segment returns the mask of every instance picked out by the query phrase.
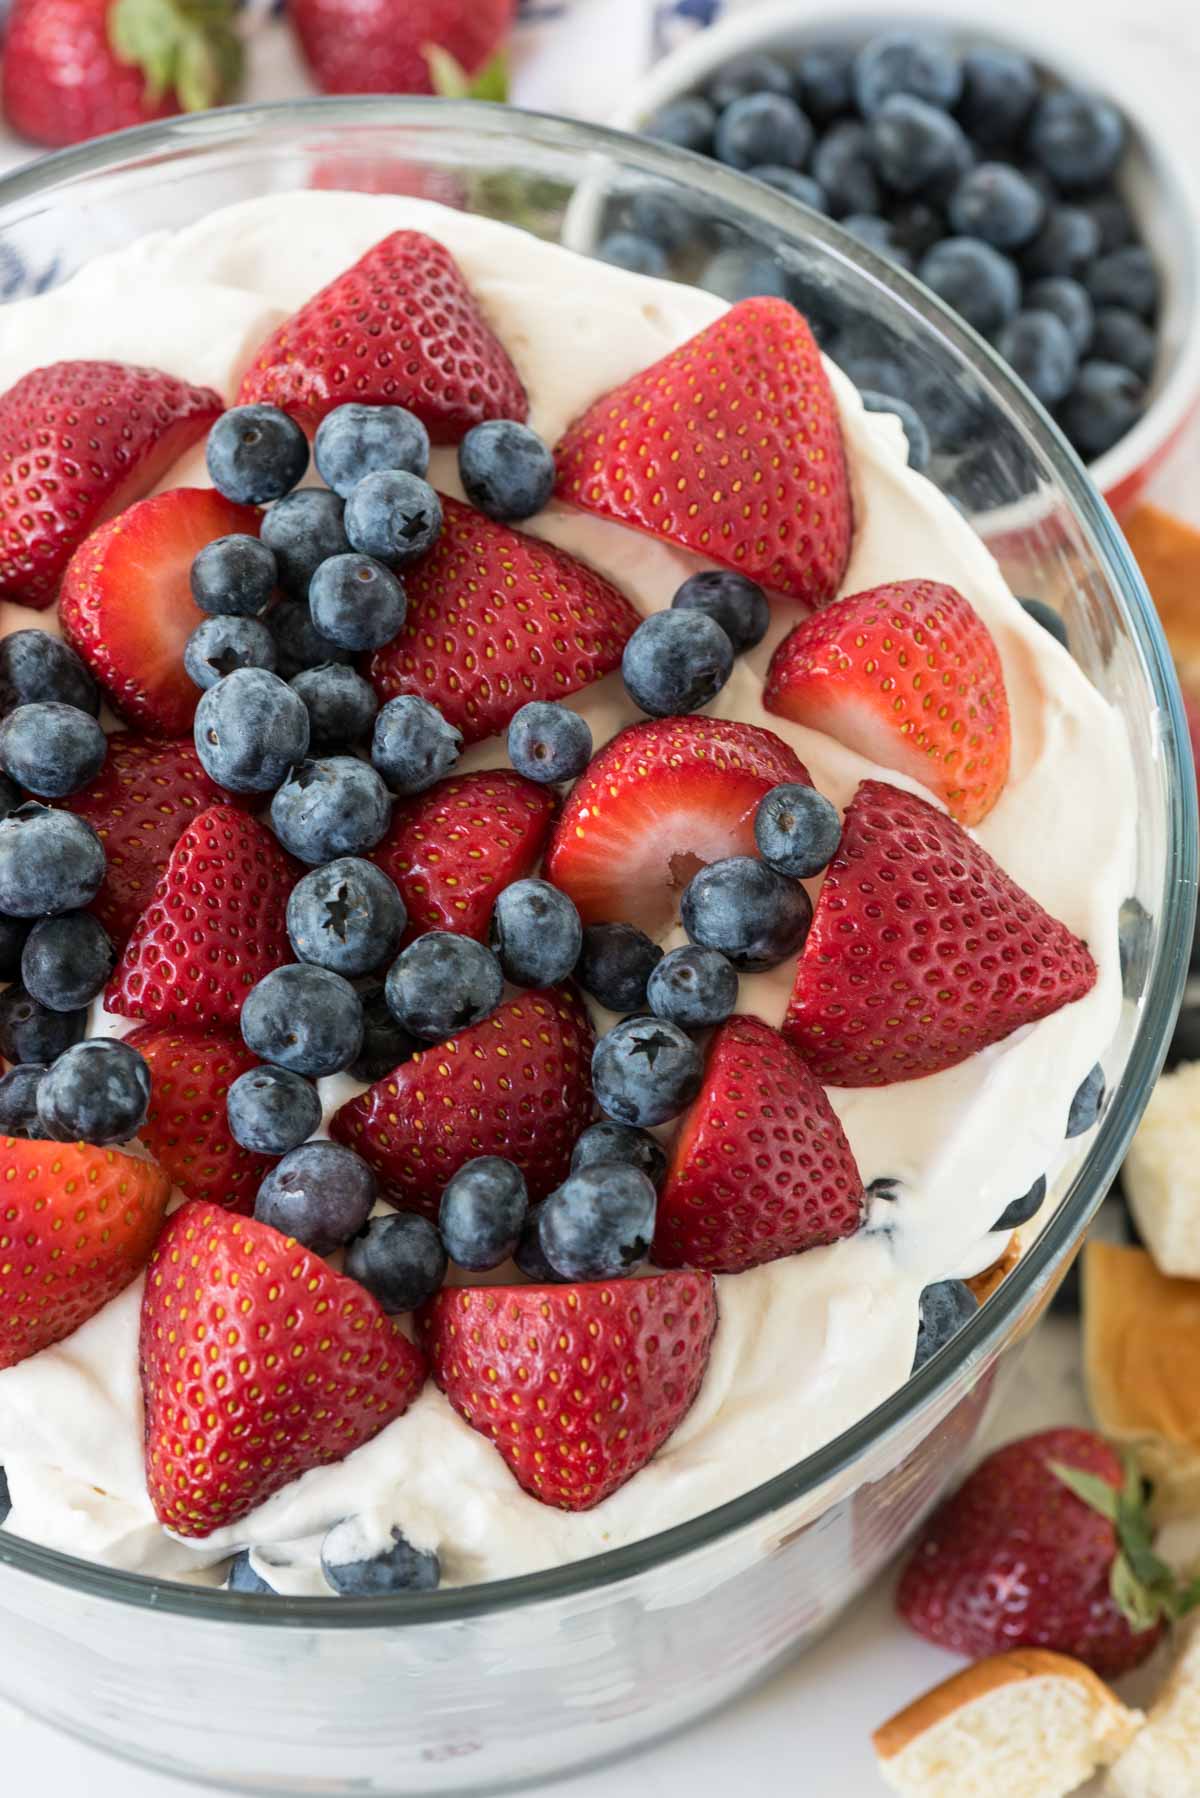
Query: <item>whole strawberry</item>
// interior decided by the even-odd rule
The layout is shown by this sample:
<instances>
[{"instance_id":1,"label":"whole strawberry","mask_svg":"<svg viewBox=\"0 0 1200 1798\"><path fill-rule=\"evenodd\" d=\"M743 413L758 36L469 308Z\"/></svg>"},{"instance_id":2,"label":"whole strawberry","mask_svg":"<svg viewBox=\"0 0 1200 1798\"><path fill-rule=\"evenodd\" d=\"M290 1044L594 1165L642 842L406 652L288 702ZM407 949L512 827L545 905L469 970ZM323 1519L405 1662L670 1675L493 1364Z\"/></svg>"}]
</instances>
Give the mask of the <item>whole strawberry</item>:
<instances>
[{"instance_id":1,"label":"whole strawberry","mask_svg":"<svg viewBox=\"0 0 1200 1798\"><path fill-rule=\"evenodd\" d=\"M326 93L436 93L450 90L460 80L474 88L505 46L517 0L408 0L399 8L390 0L293 0L288 12L316 81ZM495 88L481 91L480 97L504 98L498 69Z\"/></svg>"},{"instance_id":2,"label":"whole strawberry","mask_svg":"<svg viewBox=\"0 0 1200 1798\"><path fill-rule=\"evenodd\" d=\"M420 1391L425 1375L424 1358L364 1287L334 1272L322 1259L267 1225L194 1201L173 1215L147 1272L139 1350L145 1410L145 1457L148 1489L159 1520L183 1537L203 1537L239 1519L308 1469L341 1460L403 1413Z\"/></svg>"},{"instance_id":3,"label":"whole strawberry","mask_svg":"<svg viewBox=\"0 0 1200 1798\"><path fill-rule=\"evenodd\" d=\"M0 1242L0 1368L10 1367L71 1334L132 1282L150 1257L170 1193L170 1178L152 1162L109 1148L0 1137L0 1186L4 1194Z\"/></svg>"},{"instance_id":4,"label":"whole strawberry","mask_svg":"<svg viewBox=\"0 0 1200 1798\"><path fill-rule=\"evenodd\" d=\"M955 1652L976 1659L1017 1647L1043 1647L1077 1657L1105 1678L1117 1677L1143 1661L1158 1643L1166 1619L1183 1613L1200 1595L1178 1591L1165 1565L1153 1554L1136 1467L1125 1469L1105 1440L1084 1429L1062 1428L1020 1439L990 1454L925 1525L896 1594L899 1613L921 1636Z\"/></svg>"},{"instance_id":5,"label":"whole strawberry","mask_svg":"<svg viewBox=\"0 0 1200 1798\"><path fill-rule=\"evenodd\" d=\"M234 89L241 71L241 45L232 28L233 0L14 0L5 38L3 65L3 111L10 128L35 142L57 148L185 111L214 107Z\"/></svg>"}]
</instances>

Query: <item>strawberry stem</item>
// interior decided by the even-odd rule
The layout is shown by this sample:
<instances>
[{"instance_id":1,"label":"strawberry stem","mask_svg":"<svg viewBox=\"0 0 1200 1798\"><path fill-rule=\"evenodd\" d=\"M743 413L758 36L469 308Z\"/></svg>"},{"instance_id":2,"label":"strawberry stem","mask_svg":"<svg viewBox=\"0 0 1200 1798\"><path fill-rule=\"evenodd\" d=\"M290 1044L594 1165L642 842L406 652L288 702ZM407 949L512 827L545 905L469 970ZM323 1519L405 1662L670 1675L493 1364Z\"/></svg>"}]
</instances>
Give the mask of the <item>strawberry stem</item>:
<instances>
[{"instance_id":1,"label":"strawberry stem","mask_svg":"<svg viewBox=\"0 0 1200 1798\"><path fill-rule=\"evenodd\" d=\"M1156 1554L1143 1485L1135 1456L1127 1454L1123 1457L1124 1481L1120 1489L1098 1476L1059 1462L1049 1463L1050 1471L1082 1502L1113 1524L1119 1547L1111 1569L1110 1586L1112 1597L1134 1630L1143 1631L1152 1627L1164 1618L1175 1622L1200 1604L1200 1578L1182 1586L1168 1565Z\"/></svg>"},{"instance_id":2,"label":"strawberry stem","mask_svg":"<svg viewBox=\"0 0 1200 1798\"><path fill-rule=\"evenodd\" d=\"M115 0L108 17L109 40L117 57L140 68L145 76L147 100L153 104L172 91L185 111L206 110L227 98L241 77L243 54L241 42L233 27L234 0Z\"/></svg>"}]
</instances>

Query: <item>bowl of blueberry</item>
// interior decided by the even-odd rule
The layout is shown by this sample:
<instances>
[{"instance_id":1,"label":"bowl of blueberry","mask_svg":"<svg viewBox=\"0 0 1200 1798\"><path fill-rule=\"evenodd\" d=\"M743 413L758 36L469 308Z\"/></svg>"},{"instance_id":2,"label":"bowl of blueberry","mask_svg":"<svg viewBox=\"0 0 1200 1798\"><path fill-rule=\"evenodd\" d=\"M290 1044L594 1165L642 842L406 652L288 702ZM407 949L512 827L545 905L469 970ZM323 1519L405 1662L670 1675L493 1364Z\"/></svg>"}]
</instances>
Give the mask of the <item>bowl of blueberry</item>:
<instances>
[{"instance_id":1,"label":"bowl of blueberry","mask_svg":"<svg viewBox=\"0 0 1200 1798\"><path fill-rule=\"evenodd\" d=\"M780 0L731 16L660 62L612 121L739 169L833 220L886 263L915 276L993 345L1057 422L1115 510L1130 505L1185 428L1200 399L1200 330L1195 321L1200 265L1197 200L1186 158L1166 141L1146 109L1136 110L1074 56L996 23L881 17L877 9L840 8L835 18ZM964 504L972 506L970 424L929 407L906 365L902 345L882 337L874 323L827 309L793 269L725 237L700 214L683 220L648 194L605 218L600 254L649 273L678 273L735 301L755 292L783 292L809 314L826 350L867 394L886 396L905 421L913 464L922 464Z\"/></svg>"}]
</instances>

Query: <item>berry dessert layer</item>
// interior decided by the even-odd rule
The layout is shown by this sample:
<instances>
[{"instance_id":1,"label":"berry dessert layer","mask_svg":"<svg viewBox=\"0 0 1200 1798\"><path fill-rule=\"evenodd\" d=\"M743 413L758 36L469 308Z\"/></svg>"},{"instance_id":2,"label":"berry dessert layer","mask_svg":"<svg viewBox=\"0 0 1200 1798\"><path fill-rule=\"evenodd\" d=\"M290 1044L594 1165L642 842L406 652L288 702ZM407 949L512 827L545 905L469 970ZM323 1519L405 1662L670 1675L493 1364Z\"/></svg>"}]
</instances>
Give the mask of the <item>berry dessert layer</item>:
<instances>
[{"instance_id":1,"label":"berry dessert layer","mask_svg":"<svg viewBox=\"0 0 1200 1798\"><path fill-rule=\"evenodd\" d=\"M695 369L653 367L727 314L714 296L584 260L509 228L412 199L301 192L237 206L98 260L54 293L4 309L0 389L64 358L148 365L235 403L273 403L311 428L354 388L375 350L354 340L371 311L344 308L340 393L296 377L306 350L286 321L391 232L423 232L447 249L508 360L474 417L435 420L428 480L445 497L438 546L407 569L408 634L360 659L382 702L424 690L466 742L449 782L523 762L505 727L525 699L560 699L591 728L594 760L575 786L522 784L494 833L537 838L521 876L541 874L572 901L586 930L577 986L511 977L520 957L516 909L497 950L509 979L471 1015L490 1014L369 1089L344 1071L319 1080L324 1135L359 1152L380 1177L380 1199L437 1219L439 1188L472 1153L472 1094L451 1082L456 1055L477 1055L477 1091L543 1053L521 1108L536 1114L522 1167L533 1200L563 1180L571 1140L596 1116L653 1126L670 1157L640 1311L622 1314L640 1355L652 1330L677 1330L681 1356L626 1464L615 1444L585 1503L499 1449L463 1369L473 1352L501 1354L486 1293L505 1284L515 1327L534 1329L521 1294L551 1292L554 1305L621 1308L624 1283L527 1286L511 1264L472 1274L451 1262L448 1286L382 1347L397 1302L372 1313L373 1369L344 1408L343 1458L292 1459L289 1414L237 1463L282 1455L299 1477L266 1479L231 1516L198 1460L175 1481L186 1426L170 1395L172 1268L271 1253L273 1211L254 1191L271 1162L254 1156L241 1199L189 1163L187 1081L152 1007L143 915L87 1034L136 1037L155 1081L149 1124L117 1154L153 1153L192 1203L169 1218L151 1267L60 1340L0 1371L0 1449L16 1535L122 1569L217 1584L243 1549L241 1580L287 1593L330 1593L337 1567L407 1556L402 1584L479 1582L571 1562L701 1515L794 1464L885 1400L951 1331L965 1281L996 1262L1043 1192L1086 1148L1102 1095L1091 1074L1114 1036L1122 1003L1117 916L1132 881L1135 791L1123 725L1057 641L1011 594L987 548L932 484L909 469L899 420L870 411L780 301L748 301L706 351L732 369L799 357L779 378L808 396L788 413L809 446L802 540L742 503L740 479L684 455L689 502L660 530L669 480L636 507L640 426L666 434ZM477 418L521 415L558 456L557 495L515 527L576 559L499 561L571 645L560 690L507 693L470 627L471 578L485 523L465 508L457 444ZM829 675L865 643L884 658L897 651L884 617L912 623L919 655L932 617L974 682L961 727L987 741L941 754L935 724L895 735L866 661L844 689ZM676 646L638 632L620 604L666 618L683 582L722 562L770 591L765 636L735 606ZM720 1022L714 1035L618 1022L598 1001L634 975L621 945L590 926L637 925L664 947L698 946L649 996L659 1018ZM267 814L291 855L323 864L291 787L238 793L232 765L207 762L223 830L235 837ZM202 1025L229 1038L229 1081L272 1055L272 1025L216 994ZM399 877L385 840L375 857L405 891L414 948L455 927L454 892ZM525 1263L589 1266L587 1207L574 1191ZM805 886L795 820L809 782L843 817ZM437 980L405 952L388 978L388 1002L438 1006ZM911 910L977 904L973 927L944 924L956 960L946 967ZM216 450L192 442L153 491L211 487ZM311 1235L293 1276L355 1310ZM454 825L454 792L436 790L422 837L435 865ZM57 612L4 604L1 631L60 630ZM742 1170L723 1216L711 1214L713 1165L727 1154ZM992 957L989 921L1008 919L1032 968ZM421 1157L457 1106L468 1120L450 1161ZM306 872L269 838L257 866L289 884ZM571 733L552 723L539 750L578 774ZM147 727L94 652L87 659L133 728ZM602 1196L637 1207L648 1182L629 1168ZM582 990L600 1043L592 1107ZM539 1395L545 1456L556 1458L554 1405ZM787 481L766 449L745 481ZM352 498L361 550L373 528L358 485ZM776 1190L755 1210L756 1176L772 1159ZM441 1202L447 1245L471 1235ZM347 1277L367 1260L362 1237L345 1251ZM61 609L77 645L87 633L66 598ZM489 1029L505 1036L504 1065L489 1060ZM35 1139L8 1149L34 1158L57 1147ZM868 959L837 963L848 932ZM645 1013L645 970L624 1011ZM813 801L809 847L831 811ZM429 671L451 641L462 664ZM694 666L710 637L718 673ZM190 742L190 719L155 730ZM649 400L624 387L650 369ZM214 720L223 679L200 702ZM905 975L919 996L890 1005ZM473 933L486 943L492 894ZM709 1057L701 1086L691 1042ZM303 955L299 907L288 930Z\"/></svg>"}]
</instances>

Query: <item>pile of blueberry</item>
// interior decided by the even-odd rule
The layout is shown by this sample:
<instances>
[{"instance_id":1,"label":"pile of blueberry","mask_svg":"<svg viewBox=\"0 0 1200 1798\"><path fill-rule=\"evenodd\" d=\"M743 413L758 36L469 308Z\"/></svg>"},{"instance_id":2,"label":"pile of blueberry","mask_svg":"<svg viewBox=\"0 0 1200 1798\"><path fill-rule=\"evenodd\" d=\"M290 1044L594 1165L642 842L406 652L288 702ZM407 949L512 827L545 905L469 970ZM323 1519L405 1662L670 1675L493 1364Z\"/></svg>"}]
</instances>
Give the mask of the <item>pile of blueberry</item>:
<instances>
[{"instance_id":1,"label":"pile of blueberry","mask_svg":"<svg viewBox=\"0 0 1200 1798\"><path fill-rule=\"evenodd\" d=\"M998 47L959 49L934 32L898 29L874 37L859 49L813 48L791 65L775 55L755 53L728 63L706 90L666 105L646 126L649 134L742 170L836 220L862 243L917 275L993 344L1058 421L1084 458L1099 456L1126 434L1144 410L1157 352L1158 269L1116 184L1126 141L1126 122L1113 102L1095 93L1051 84L1026 56ZM664 191L635 196L598 253L612 262L647 273L683 272L732 301L762 292L787 297L808 313L824 344L862 388L879 391L881 367L873 346L860 342L852 319L836 316L764 250L713 242L703 221ZM905 389L904 371L888 360L883 393L921 411L921 395ZM925 418L938 448L937 420Z\"/></svg>"}]
</instances>

